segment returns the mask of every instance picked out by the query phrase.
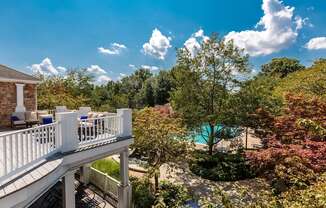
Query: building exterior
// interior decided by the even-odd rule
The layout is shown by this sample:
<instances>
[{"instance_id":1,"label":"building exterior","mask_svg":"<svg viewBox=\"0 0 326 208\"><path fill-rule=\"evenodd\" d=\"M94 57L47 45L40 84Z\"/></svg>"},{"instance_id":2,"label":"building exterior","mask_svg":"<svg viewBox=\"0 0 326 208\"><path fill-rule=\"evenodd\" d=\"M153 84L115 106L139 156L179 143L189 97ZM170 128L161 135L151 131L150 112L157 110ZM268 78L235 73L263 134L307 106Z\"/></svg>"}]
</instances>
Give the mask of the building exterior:
<instances>
[{"instance_id":1,"label":"building exterior","mask_svg":"<svg viewBox=\"0 0 326 208\"><path fill-rule=\"evenodd\" d=\"M39 81L38 79L32 76L18 71L3 65L0 65L0 126L6 126L10 125L10 119L11 113L16 112L34 111L37 110L37 84Z\"/></svg>"}]
</instances>

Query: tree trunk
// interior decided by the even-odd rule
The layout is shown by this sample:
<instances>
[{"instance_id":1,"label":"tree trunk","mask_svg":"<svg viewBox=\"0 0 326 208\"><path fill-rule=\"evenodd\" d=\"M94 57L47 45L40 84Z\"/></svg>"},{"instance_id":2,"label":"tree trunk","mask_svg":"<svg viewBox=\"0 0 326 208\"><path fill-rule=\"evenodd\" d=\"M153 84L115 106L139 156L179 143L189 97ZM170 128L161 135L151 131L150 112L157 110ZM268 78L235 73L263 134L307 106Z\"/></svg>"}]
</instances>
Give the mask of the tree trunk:
<instances>
[{"instance_id":1,"label":"tree trunk","mask_svg":"<svg viewBox=\"0 0 326 208\"><path fill-rule=\"evenodd\" d=\"M246 127L245 141L245 148L247 151L248 139L248 127Z\"/></svg>"},{"instance_id":2,"label":"tree trunk","mask_svg":"<svg viewBox=\"0 0 326 208\"><path fill-rule=\"evenodd\" d=\"M215 139L214 125L210 124L209 123L210 129L209 137L208 139L209 155L212 155L213 153L214 137Z\"/></svg>"},{"instance_id":3,"label":"tree trunk","mask_svg":"<svg viewBox=\"0 0 326 208\"><path fill-rule=\"evenodd\" d=\"M159 175L156 171L154 174L154 184L155 192L157 192L159 187Z\"/></svg>"}]
</instances>

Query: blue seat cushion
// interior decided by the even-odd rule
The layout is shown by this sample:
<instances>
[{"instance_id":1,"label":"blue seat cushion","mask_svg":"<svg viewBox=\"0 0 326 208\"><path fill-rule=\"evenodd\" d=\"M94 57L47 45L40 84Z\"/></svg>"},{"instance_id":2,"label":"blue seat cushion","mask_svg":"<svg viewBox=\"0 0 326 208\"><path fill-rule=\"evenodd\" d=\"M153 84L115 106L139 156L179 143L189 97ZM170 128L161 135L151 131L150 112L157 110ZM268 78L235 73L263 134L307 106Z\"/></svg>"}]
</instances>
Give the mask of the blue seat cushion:
<instances>
[{"instance_id":1,"label":"blue seat cushion","mask_svg":"<svg viewBox=\"0 0 326 208\"><path fill-rule=\"evenodd\" d=\"M19 121L19 118L16 116L11 116L11 121Z\"/></svg>"},{"instance_id":2,"label":"blue seat cushion","mask_svg":"<svg viewBox=\"0 0 326 208\"><path fill-rule=\"evenodd\" d=\"M47 117L43 118L43 124L48 124L53 123L52 117Z\"/></svg>"},{"instance_id":3,"label":"blue seat cushion","mask_svg":"<svg viewBox=\"0 0 326 208\"><path fill-rule=\"evenodd\" d=\"M81 120L85 120L88 119L88 116L81 116L80 118Z\"/></svg>"}]
</instances>

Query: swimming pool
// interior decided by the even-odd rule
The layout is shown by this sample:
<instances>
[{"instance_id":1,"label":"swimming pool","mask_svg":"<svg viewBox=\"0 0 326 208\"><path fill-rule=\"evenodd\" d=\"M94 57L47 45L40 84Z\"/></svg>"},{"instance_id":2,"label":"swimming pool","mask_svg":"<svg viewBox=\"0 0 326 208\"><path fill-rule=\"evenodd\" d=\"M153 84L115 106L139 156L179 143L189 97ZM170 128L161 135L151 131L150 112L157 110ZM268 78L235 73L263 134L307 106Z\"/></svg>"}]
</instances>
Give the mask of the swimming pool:
<instances>
[{"instance_id":1,"label":"swimming pool","mask_svg":"<svg viewBox=\"0 0 326 208\"><path fill-rule=\"evenodd\" d=\"M231 139L236 137L240 135L242 131L242 129L238 127L225 127L224 125L220 124L219 124L215 126L214 129L216 133L215 139L217 140L220 139L222 130L223 128L226 132L228 139ZM192 135L193 140L194 138L195 143L202 144L207 144L206 140L207 140L210 133L210 128L208 124L204 124L206 125L202 125L201 129L199 131L195 132Z\"/></svg>"}]
</instances>

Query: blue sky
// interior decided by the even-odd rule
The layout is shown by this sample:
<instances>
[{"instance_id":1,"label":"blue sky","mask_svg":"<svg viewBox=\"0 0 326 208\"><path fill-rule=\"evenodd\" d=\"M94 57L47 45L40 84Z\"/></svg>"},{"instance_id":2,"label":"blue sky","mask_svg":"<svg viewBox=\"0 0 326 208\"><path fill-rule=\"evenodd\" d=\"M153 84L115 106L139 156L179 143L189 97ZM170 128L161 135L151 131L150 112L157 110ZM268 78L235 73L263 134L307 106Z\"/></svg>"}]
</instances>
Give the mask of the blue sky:
<instances>
[{"instance_id":1,"label":"blue sky","mask_svg":"<svg viewBox=\"0 0 326 208\"><path fill-rule=\"evenodd\" d=\"M175 62L175 49L186 45L191 52L197 50L198 44L213 32L217 32L228 39L233 39L238 46L244 48L251 56L250 61L254 68L258 69L260 65L275 57L286 56L300 59L303 64L308 65L317 57L326 57L326 4L324 0L305 1L301 0L257 0L243 1L237 0L212 1L159 0L153 1L138 0L131 1L115 0L33 0L23 1L10 0L1 2L0 13L0 63L30 73L34 70L46 73L60 73L66 69L80 67L87 68L95 75L99 82L104 82L110 79L116 80L120 77L133 72L135 67L144 66L156 71L170 68Z\"/></svg>"}]
</instances>

